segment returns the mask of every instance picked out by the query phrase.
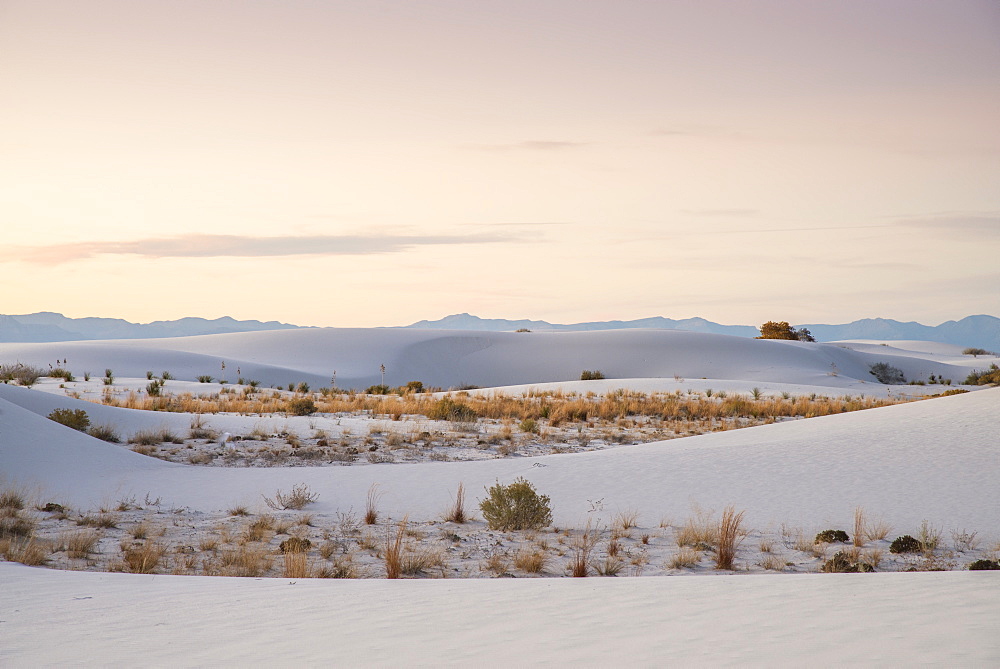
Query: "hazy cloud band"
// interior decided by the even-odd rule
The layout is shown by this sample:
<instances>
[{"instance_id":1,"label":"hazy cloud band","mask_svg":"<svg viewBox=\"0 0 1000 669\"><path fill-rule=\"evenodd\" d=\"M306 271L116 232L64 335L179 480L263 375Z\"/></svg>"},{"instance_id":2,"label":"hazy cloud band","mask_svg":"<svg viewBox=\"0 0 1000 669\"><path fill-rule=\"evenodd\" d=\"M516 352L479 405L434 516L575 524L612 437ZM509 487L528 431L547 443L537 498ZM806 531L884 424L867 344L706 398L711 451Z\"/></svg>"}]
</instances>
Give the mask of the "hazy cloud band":
<instances>
[{"instance_id":1,"label":"hazy cloud band","mask_svg":"<svg viewBox=\"0 0 1000 669\"><path fill-rule=\"evenodd\" d=\"M44 264L59 264L101 255L134 255L151 258L260 257L307 255L362 255L394 253L421 246L484 244L517 241L516 237L507 235L484 234L480 235L336 235L269 237L253 237L234 235L190 235L168 238L156 238L119 242L85 242L27 247L13 247L0 252L0 260L9 262L15 260Z\"/></svg>"}]
</instances>

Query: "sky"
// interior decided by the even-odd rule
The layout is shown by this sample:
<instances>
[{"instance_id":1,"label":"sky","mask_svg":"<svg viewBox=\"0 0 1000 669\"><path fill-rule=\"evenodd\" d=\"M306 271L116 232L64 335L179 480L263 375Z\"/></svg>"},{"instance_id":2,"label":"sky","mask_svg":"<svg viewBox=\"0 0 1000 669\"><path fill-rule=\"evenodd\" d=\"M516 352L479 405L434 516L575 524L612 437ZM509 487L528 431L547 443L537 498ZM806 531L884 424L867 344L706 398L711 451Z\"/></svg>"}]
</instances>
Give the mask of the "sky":
<instances>
[{"instance_id":1,"label":"sky","mask_svg":"<svg viewBox=\"0 0 1000 669\"><path fill-rule=\"evenodd\" d=\"M0 0L0 314L58 311L72 317L103 316L142 322L191 316L270 320L318 326L395 326L465 311L486 318L530 318L558 322L697 316L724 323L838 323L874 316L932 324L975 314L1000 314L1000 3L993 1L490 0L157 2L137 0Z\"/></svg>"}]
</instances>

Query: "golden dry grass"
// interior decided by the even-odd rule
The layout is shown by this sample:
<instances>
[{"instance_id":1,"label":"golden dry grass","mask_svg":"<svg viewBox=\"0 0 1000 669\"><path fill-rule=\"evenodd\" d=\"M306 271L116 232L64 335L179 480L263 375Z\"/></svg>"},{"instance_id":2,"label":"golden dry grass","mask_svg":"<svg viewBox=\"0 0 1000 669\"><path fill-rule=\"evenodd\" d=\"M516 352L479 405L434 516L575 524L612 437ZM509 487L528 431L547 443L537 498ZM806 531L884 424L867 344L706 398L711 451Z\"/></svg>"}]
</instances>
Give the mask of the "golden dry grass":
<instances>
[{"instance_id":1,"label":"golden dry grass","mask_svg":"<svg viewBox=\"0 0 1000 669\"><path fill-rule=\"evenodd\" d=\"M538 549L530 550L522 548L515 553L513 561L515 567L525 572L536 574L542 572L548 561L548 555L543 551Z\"/></svg>"},{"instance_id":2,"label":"golden dry grass","mask_svg":"<svg viewBox=\"0 0 1000 669\"><path fill-rule=\"evenodd\" d=\"M676 554L668 561L668 566L673 569L689 568L698 564L701 559L701 553L693 548L684 546L680 548Z\"/></svg>"},{"instance_id":3,"label":"golden dry grass","mask_svg":"<svg viewBox=\"0 0 1000 669\"><path fill-rule=\"evenodd\" d=\"M719 526L718 539L718 544L716 552L716 568L720 570L733 570L736 552L741 538L741 525L745 512L741 511L737 513L733 506L729 506L723 511Z\"/></svg>"},{"instance_id":4,"label":"golden dry grass","mask_svg":"<svg viewBox=\"0 0 1000 669\"><path fill-rule=\"evenodd\" d=\"M141 544L122 548L122 559L126 569L132 573L149 574L155 571L166 552L166 547L154 541L148 541Z\"/></svg>"}]
</instances>

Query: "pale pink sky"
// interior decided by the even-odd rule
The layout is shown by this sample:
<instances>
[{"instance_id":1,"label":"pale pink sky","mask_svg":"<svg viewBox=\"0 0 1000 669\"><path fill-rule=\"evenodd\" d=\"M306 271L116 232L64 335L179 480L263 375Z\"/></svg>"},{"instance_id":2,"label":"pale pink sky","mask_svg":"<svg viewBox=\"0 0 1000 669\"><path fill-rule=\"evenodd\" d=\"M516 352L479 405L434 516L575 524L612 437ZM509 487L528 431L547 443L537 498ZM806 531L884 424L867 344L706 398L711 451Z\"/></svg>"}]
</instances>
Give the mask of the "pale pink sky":
<instances>
[{"instance_id":1,"label":"pale pink sky","mask_svg":"<svg viewBox=\"0 0 1000 669\"><path fill-rule=\"evenodd\" d=\"M838 322L877 316L933 323L977 313L1000 315L1000 5L991 1L698 2L640 1L185 2L0 0L0 314L58 310L70 316L115 316L135 321L221 315L317 325L393 325L465 311L485 317L537 318L558 322L661 315L753 324L774 318L796 322Z\"/></svg>"}]
</instances>

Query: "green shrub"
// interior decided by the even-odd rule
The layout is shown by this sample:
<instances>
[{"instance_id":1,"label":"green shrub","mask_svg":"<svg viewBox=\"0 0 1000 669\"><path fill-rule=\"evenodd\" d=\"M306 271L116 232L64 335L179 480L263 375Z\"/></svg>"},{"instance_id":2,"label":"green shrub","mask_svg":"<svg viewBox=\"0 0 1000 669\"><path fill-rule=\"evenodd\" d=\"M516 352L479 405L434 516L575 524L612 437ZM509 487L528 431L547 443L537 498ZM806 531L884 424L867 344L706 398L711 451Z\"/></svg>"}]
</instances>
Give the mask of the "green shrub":
<instances>
[{"instance_id":1,"label":"green shrub","mask_svg":"<svg viewBox=\"0 0 1000 669\"><path fill-rule=\"evenodd\" d=\"M121 437L113 427L109 425L94 425L87 430L88 434L93 437L97 438L110 443L121 443Z\"/></svg>"},{"instance_id":2,"label":"green shrub","mask_svg":"<svg viewBox=\"0 0 1000 669\"><path fill-rule=\"evenodd\" d=\"M883 362L871 364L869 373L874 376L881 383L889 385L898 385L906 383L905 378L902 371L895 367Z\"/></svg>"},{"instance_id":3,"label":"green shrub","mask_svg":"<svg viewBox=\"0 0 1000 669\"><path fill-rule=\"evenodd\" d=\"M497 483L487 490L487 496L480 504L480 509L490 529L503 531L539 529L552 523L552 515L549 496L539 495L529 481L520 477L508 485Z\"/></svg>"},{"instance_id":4,"label":"green shrub","mask_svg":"<svg viewBox=\"0 0 1000 669\"><path fill-rule=\"evenodd\" d=\"M969 565L969 570L1000 570L1000 561L993 561L986 559L979 559Z\"/></svg>"},{"instance_id":5,"label":"green shrub","mask_svg":"<svg viewBox=\"0 0 1000 669\"><path fill-rule=\"evenodd\" d=\"M455 401L446 397L435 403L428 412L428 418L435 420L445 420L455 422L473 422L478 418L478 414L474 409L463 403Z\"/></svg>"},{"instance_id":6,"label":"green shrub","mask_svg":"<svg viewBox=\"0 0 1000 669\"><path fill-rule=\"evenodd\" d=\"M309 384L305 382L300 382L297 387L297 391L300 393L308 393L310 388Z\"/></svg>"},{"instance_id":7,"label":"green shrub","mask_svg":"<svg viewBox=\"0 0 1000 669\"><path fill-rule=\"evenodd\" d=\"M316 412L317 408L314 401L310 398L296 398L289 401L287 411L290 415L299 416L303 416L310 415Z\"/></svg>"},{"instance_id":8,"label":"green shrub","mask_svg":"<svg viewBox=\"0 0 1000 669\"><path fill-rule=\"evenodd\" d=\"M52 420L66 426L79 431L86 432L90 424L90 419L85 411L81 409L74 410L68 409L55 409L47 417Z\"/></svg>"},{"instance_id":9,"label":"green shrub","mask_svg":"<svg viewBox=\"0 0 1000 669\"><path fill-rule=\"evenodd\" d=\"M365 392L368 394L385 395L392 393L392 389L388 385L382 384L374 385L368 387Z\"/></svg>"},{"instance_id":10,"label":"green shrub","mask_svg":"<svg viewBox=\"0 0 1000 669\"><path fill-rule=\"evenodd\" d=\"M977 357L980 355L992 355L992 352L986 350L981 348L975 348L971 347L963 350L962 353L965 355L971 355Z\"/></svg>"},{"instance_id":11,"label":"green shrub","mask_svg":"<svg viewBox=\"0 0 1000 669\"><path fill-rule=\"evenodd\" d=\"M0 381L6 383L10 381L17 381L19 385L27 387L33 386L44 373L42 369L20 363L0 365Z\"/></svg>"},{"instance_id":12,"label":"green shrub","mask_svg":"<svg viewBox=\"0 0 1000 669\"><path fill-rule=\"evenodd\" d=\"M580 377L581 380L600 380L605 379L605 375L599 370L583 370Z\"/></svg>"},{"instance_id":13,"label":"green shrub","mask_svg":"<svg viewBox=\"0 0 1000 669\"><path fill-rule=\"evenodd\" d=\"M198 382L203 383L210 383L212 382L214 377L210 375L200 375L196 377Z\"/></svg>"},{"instance_id":14,"label":"green shrub","mask_svg":"<svg viewBox=\"0 0 1000 669\"><path fill-rule=\"evenodd\" d=\"M867 563L859 561L854 563L844 552L838 552L829 560L824 563L821 571L827 573L861 573L874 572L875 570L873 566Z\"/></svg>"},{"instance_id":15,"label":"green shrub","mask_svg":"<svg viewBox=\"0 0 1000 669\"><path fill-rule=\"evenodd\" d=\"M521 421L519 428L524 432L531 433L538 433L538 426L536 421L532 418L526 418Z\"/></svg>"},{"instance_id":16,"label":"green shrub","mask_svg":"<svg viewBox=\"0 0 1000 669\"><path fill-rule=\"evenodd\" d=\"M977 385L1000 384L1000 368L995 362L986 370L975 370L969 374L965 381L965 385Z\"/></svg>"},{"instance_id":17,"label":"green shrub","mask_svg":"<svg viewBox=\"0 0 1000 669\"><path fill-rule=\"evenodd\" d=\"M48 375L51 378L61 378L67 382L71 382L75 381L75 379L70 371L65 369L61 367L58 367L51 370Z\"/></svg>"},{"instance_id":18,"label":"green shrub","mask_svg":"<svg viewBox=\"0 0 1000 669\"><path fill-rule=\"evenodd\" d=\"M841 542L845 543L849 541L849 536L844 530L835 530L831 529L820 532L816 535L814 543L830 543Z\"/></svg>"},{"instance_id":19,"label":"green shrub","mask_svg":"<svg viewBox=\"0 0 1000 669\"><path fill-rule=\"evenodd\" d=\"M161 380L152 380L146 387L147 394L151 396L160 396L163 383Z\"/></svg>"},{"instance_id":20,"label":"green shrub","mask_svg":"<svg viewBox=\"0 0 1000 669\"><path fill-rule=\"evenodd\" d=\"M174 378L170 372L168 371L163 371L161 375L161 379L164 381L170 380Z\"/></svg>"},{"instance_id":21,"label":"green shrub","mask_svg":"<svg viewBox=\"0 0 1000 669\"><path fill-rule=\"evenodd\" d=\"M923 546L920 541L909 535L903 535L893 540L890 547L890 552L894 554L923 552Z\"/></svg>"}]
</instances>

